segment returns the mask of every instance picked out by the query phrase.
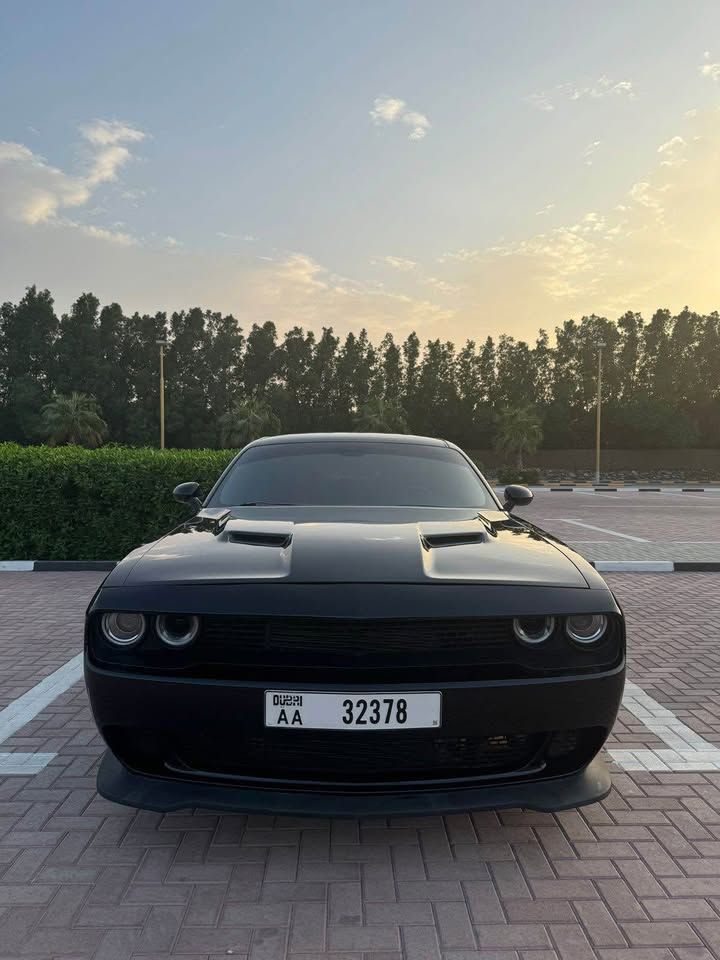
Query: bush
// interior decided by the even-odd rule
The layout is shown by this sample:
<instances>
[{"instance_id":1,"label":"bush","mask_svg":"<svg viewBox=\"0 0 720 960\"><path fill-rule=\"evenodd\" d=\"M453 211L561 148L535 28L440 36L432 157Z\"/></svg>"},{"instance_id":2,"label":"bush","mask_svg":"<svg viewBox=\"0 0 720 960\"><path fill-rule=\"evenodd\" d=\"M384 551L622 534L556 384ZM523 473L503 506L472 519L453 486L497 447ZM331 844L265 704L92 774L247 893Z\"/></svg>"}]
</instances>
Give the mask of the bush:
<instances>
[{"instance_id":1,"label":"bush","mask_svg":"<svg viewBox=\"0 0 720 960\"><path fill-rule=\"evenodd\" d=\"M535 468L527 468L520 470L516 468L504 467L498 471L498 484L503 485L512 484L537 485L540 481L541 474L539 470Z\"/></svg>"},{"instance_id":2,"label":"bush","mask_svg":"<svg viewBox=\"0 0 720 960\"><path fill-rule=\"evenodd\" d=\"M53 448L42 446L23 447L10 443L0 443L0 488L6 505L0 525L0 559L117 560L133 548L156 538L182 521L187 515L187 509L172 499L172 488L180 482L194 479L199 482L206 493L235 453L227 450L157 450L109 446L96 450L67 446Z\"/></svg>"}]
</instances>

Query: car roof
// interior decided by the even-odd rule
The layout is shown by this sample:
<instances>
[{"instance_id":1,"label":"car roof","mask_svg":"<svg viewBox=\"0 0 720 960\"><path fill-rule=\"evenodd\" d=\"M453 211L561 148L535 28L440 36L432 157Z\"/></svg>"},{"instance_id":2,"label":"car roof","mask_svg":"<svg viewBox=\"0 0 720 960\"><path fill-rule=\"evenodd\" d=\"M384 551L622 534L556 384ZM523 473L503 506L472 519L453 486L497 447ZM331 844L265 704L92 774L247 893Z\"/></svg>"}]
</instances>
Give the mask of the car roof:
<instances>
[{"instance_id":1,"label":"car roof","mask_svg":"<svg viewBox=\"0 0 720 960\"><path fill-rule=\"evenodd\" d=\"M311 442L387 442L446 447L451 445L444 440L430 437L401 434L350 432L320 432L316 433L307 433L289 434L263 437L251 442L247 447L253 447L263 445Z\"/></svg>"}]
</instances>

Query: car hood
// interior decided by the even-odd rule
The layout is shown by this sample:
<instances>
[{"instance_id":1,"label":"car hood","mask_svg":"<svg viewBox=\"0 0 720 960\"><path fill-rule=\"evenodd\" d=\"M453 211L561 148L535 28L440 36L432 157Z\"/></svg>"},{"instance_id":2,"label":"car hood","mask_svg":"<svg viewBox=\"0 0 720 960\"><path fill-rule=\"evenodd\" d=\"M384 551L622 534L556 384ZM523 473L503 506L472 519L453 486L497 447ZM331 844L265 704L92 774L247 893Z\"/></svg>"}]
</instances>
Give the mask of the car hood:
<instances>
[{"instance_id":1,"label":"car hood","mask_svg":"<svg viewBox=\"0 0 720 960\"><path fill-rule=\"evenodd\" d=\"M459 582L589 587L579 567L585 562L566 547L532 525L500 511L430 510L423 512L401 508L378 510L367 509L345 510L306 508L295 511L291 519L270 510L229 511L205 509L195 518L159 540L128 555L111 576L108 584L188 583L270 581L305 583L428 583Z\"/></svg>"}]
</instances>

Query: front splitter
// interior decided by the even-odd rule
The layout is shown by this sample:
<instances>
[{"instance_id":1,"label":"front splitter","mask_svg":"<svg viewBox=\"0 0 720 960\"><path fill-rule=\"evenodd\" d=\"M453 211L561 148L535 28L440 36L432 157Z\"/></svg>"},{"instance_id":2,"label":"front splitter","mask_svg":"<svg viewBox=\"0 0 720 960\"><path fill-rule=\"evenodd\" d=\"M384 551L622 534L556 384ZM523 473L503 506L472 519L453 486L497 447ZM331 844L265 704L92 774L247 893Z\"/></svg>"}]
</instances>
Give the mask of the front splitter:
<instances>
[{"instance_id":1,"label":"front splitter","mask_svg":"<svg viewBox=\"0 0 720 960\"><path fill-rule=\"evenodd\" d=\"M315 792L256 788L152 777L129 771L108 749L102 760L97 779L98 792L108 800L131 807L166 812L190 808L201 808L235 812L318 817L339 817L424 815L457 813L483 809L520 808L548 812L573 808L602 800L610 792L611 780L605 764L598 756L581 771L564 777L491 786L364 794Z\"/></svg>"}]
</instances>

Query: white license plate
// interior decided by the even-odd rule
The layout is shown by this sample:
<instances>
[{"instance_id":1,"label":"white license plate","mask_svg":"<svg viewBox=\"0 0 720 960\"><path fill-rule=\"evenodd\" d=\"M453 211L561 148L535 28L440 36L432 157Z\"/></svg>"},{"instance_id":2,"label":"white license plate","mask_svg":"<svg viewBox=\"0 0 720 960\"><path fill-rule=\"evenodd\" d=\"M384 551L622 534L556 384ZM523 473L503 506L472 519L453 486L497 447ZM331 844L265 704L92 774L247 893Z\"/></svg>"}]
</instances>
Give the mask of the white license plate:
<instances>
[{"instance_id":1,"label":"white license plate","mask_svg":"<svg viewBox=\"0 0 720 960\"><path fill-rule=\"evenodd\" d=\"M439 728L441 721L441 694L437 692L409 693L322 693L298 691L269 691L265 692L265 726L292 729L329 729L361 731L397 729Z\"/></svg>"}]
</instances>

